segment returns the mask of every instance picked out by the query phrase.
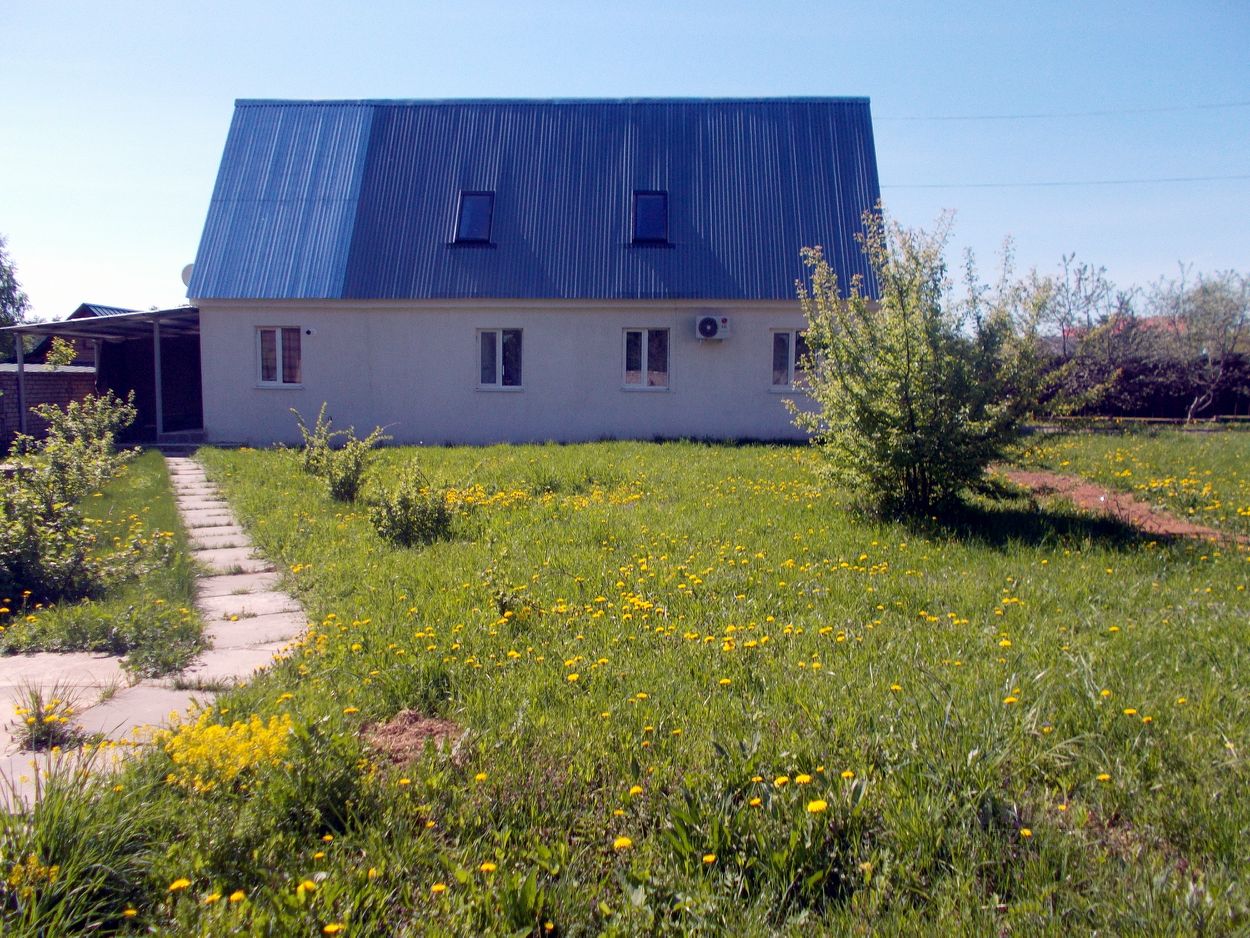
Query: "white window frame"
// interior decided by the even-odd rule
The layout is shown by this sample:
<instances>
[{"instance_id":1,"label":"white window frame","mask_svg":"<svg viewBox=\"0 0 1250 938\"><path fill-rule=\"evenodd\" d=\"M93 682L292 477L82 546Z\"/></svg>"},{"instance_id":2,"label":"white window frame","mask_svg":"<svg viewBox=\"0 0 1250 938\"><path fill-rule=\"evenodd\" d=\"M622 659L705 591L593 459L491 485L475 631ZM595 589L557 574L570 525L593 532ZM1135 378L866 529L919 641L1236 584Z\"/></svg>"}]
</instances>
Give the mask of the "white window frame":
<instances>
[{"instance_id":1,"label":"white window frame","mask_svg":"<svg viewBox=\"0 0 1250 938\"><path fill-rule=\"evenodd\" d=\"M797 366L798 353L797 346L799 336L805 336L807 330L800 328L793 329L771 329L769 335L769 390L776 393L790 393L803 388L803 384L798 379L802 376ZM778 334L788 335L787 384L778 384L773 382L773 360L776 338Z\"/></svg>"},{"instance_id":2,"label":"white window frame","mask_svg":"<svg viewBox=\"0 0 1250 938\"><path fill-rule=\"evenodd\" d=\"M623 390L645 392L668 392L672 383L672 361L673 357L672 330L667 327L628 327L622 330L622 358L621 385ZM652 332L662 332L667 333L665 385L650 385L645 382L649 374L648 361L649 335ZM628 335L635 332L642 334L640 367L643 378L642 383L634 384L627 383L628 345Z\"/></svg>"},{"instance_id":3,"label":"white window frame","mask_svg":"<svg viewBox=\"0 0 1250 938\"><path fill-rule=\"evenodd\" d=\"M517 392L524 389L526 371L524 361L524 330L518 327L500 327L496 328L481 328L476 330L475 340L477 389L487 391ZM504 378L503 357L503 336L504 332L517 332L520 338L521 370L521 384L506 385L502 382ZM495 337L495 382L490 384L481 382L482 336L492 333Z\"/></svg>"},{"instance_id":4,"label":"white window frame","mask_svg":"<svg viewBox=\"0 0 1250 938\"><path fill-rule=\"evenodd\" d=\"M298 389L303 387L302 327L288 324L286 325L265 325L255 327L255 369L257 387L269 389ZM287 382L283 380L284 370L282 334L284 330L294 330L300 339L299 366L300 381L295 382ZM265 380L263 376L262 333L274 332L276 373L275 380Z\"/></svg>"}]
</instances>

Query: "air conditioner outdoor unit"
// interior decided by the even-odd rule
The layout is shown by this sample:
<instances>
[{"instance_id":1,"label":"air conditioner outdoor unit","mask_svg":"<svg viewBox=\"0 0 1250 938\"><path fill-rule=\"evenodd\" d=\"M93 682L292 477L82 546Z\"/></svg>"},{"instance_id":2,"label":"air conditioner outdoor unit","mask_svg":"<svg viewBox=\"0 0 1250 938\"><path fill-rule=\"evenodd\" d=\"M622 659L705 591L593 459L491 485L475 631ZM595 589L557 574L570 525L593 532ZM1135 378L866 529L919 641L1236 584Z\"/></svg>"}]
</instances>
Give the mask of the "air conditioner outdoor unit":
<instances>
[{"instance_id":1,"label":"air conditioner outdoor unit","mask_svg":"<svg viewBox=\"0 0 1250 938\"><path fill-rule=\"evenodd\" d=\"M705 340L720 340L728 337L730 329L729 318L706 315L697 317L695 327L696 337Z\"/></svg>"}]
</instances>

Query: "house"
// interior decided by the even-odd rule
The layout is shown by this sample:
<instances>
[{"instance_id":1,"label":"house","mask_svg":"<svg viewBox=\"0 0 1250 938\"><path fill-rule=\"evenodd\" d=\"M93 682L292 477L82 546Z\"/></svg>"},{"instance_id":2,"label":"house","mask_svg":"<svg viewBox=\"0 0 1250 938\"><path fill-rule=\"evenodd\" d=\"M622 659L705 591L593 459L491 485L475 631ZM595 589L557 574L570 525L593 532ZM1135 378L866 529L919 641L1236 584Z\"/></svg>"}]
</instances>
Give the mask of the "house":
<instances>
[{"instance_id":1,"label":"house","mask_svg":"<svg viewBox=\"0 0 1250 938\"><path fill-rule=\"evenodd\" d=\"M670 437L771 439L797 437L782 400L794 394L795 355L804 321L794 295L802 247L819 244L841 277L872 277L853 237L880 196L868 100L861 98L755 99L323 101L238 101L187 293L198 312L206 439L259 444L297 439L291 408L311 417L324 401L337 426L385 427L398 442L471 443Z\"/></svg>"}]
</instances>

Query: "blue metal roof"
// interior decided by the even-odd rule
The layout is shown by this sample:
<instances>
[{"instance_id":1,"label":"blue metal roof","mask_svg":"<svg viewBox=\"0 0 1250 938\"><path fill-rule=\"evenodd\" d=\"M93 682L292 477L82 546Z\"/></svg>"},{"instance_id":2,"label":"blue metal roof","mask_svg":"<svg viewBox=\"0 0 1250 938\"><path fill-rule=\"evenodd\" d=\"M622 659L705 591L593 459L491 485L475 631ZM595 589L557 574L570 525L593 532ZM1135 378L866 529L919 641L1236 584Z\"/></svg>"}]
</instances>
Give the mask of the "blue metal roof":
<instances>
[{"instance_id":1,"label":"blue metal roof","mask_svg":"<svg viewBox=\"0 0 1250 938\"><path fill-rule=\"evenodd\" d=\"M89 317L111 317L136 312L132 309L108 306L83 302L68 318L73 319Z\"/></svg>"},{"instance_id":2,"label":"blue metal roof","mask_svg":"<svg viewBox=\"0 0 1250 938\"><path fill-rule=\"evenodd\" d=\"M488 101L238 101L188 293L194 298L603 298L791 299L802 268L799 249L819 243L841 278L870 273L854 239L863 212L876 204L880 193L867 98L793 98L785 99L496 100ZM458 198L462 190L495 192L490 245L454 245ZM633 192L658 189L668 193L668 245L631 244Z\"/></svg>"}]
</instances>

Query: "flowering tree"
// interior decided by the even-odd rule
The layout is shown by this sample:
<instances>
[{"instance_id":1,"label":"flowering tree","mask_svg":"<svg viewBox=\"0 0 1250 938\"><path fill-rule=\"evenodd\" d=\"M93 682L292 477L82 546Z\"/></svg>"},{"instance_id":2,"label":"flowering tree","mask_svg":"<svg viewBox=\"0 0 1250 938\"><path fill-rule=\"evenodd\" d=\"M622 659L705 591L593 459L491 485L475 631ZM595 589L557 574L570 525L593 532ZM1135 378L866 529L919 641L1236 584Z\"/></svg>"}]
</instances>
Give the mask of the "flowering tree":
<instances>
[{"instance_id":1,"label":"flowering tree","mask_svg":"<svg viewBox=\"0 0 1250 938\"><path fill-rule=\"evenodd\" d=\"M878 512L925 515L953 501L1017 437L1024 415L1035 396L1040 368L1035 327L1048 296L1008 282L1009 262L996 289L979 284L970 258L967 267L967 292L961 299L954 298L944 256L950 230L950 216L941 218L933 233L902 228L879 211L866 213L860 243L875 277L878 297L870 298L858 276L844 288L818 248L804 250L809 279L797 289L807 321L807 389L817 408L807 412L791 404L796 421L824 451L830 472Z\"/></svg>"}]
</instances>

